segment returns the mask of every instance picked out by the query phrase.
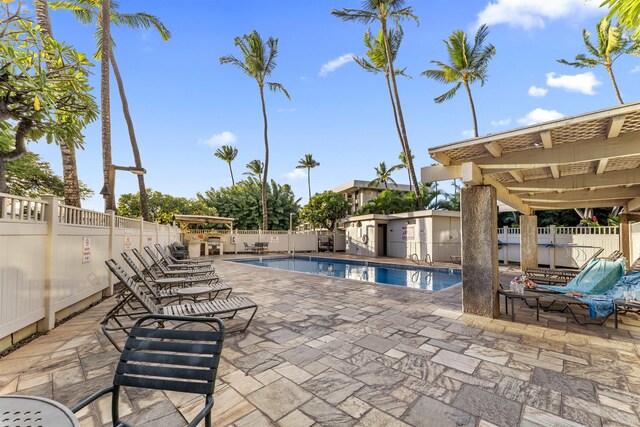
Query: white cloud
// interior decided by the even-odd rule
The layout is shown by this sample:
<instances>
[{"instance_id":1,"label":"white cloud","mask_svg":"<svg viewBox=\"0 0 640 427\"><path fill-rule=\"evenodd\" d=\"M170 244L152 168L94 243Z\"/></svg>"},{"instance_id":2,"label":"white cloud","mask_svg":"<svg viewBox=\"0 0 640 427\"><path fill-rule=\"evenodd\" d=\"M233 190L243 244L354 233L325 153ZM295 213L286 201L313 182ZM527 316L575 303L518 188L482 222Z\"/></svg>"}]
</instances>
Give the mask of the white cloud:
<instances>
[{"instance_id":1,"label":"white cloud","mask_svg":"<svg viewBox=\"0 0 640 427\"><path fill-rule=\"evenodd\" d=\"M535 28L545 28L547 20L552 20L597 15L603 13L599 8L600 0L496 0L489 3L477 16L476 26L486 23L488 25L507 24L511 27L518 27L528 30Z\"/></svg>"},{"instance_id":2,"label":"white cloud","mask_svg":"<svg viewBox=\"0 0 640 427\"><path fill-rule=\"evenodd\" d=\"M206 139L202 139L198 142L215 147L221 146L227 144L232 144L236 142L237 138L232 132L228 131L224 131L217 134L213 134L210 138Z\"/></svg>"},{"instance_id":3,"label":"white cloud","mask_svg":"<svg viewBox=\"0 0 640 427\"><path fill-rule=\"evenodd\" d=\"M547 86L561 88L571 92L576 92L588 95L595 95L594 87L598 86L602 84L592 72L588 72L575 75L561 75L556 77L554 72L545 74L547 78L546 82Z\"/></svg>"},{"instance_id":4,"label":"white cloud","mask_svg":"<svg viewBox=\"0 0 640 427\"><path fill-rule=\"evenodd\" d=\"M534 97L543 97L548 93L548 89L535 86L531 86L528 90L528 95Z\"/></svg>"},{"instance_id":5,"label":"white cloud","mask_svg":"<svg viewBox=\"0 0 640 427\"><path fill-rule=\"evenodd\" d=\"M301 169L296 168L290 172L285 173L284 176L288 179L292 181L297 180L299 180L307 177L307 174Z\"/></svg>"},{"instance_id":6,"label":"white cloud","mask_svg":"<svg viewBox=\"0 0 640 427\"><path fill-rule=\"evenodd\" d=\"M506 118L508 119L496 120L491 121L491 125L497 127L506 126L510 124L511 122L511 118Z\"/></svg>"},{"instance_id":7,"label":"white cloud","mask_svg":"<svg viewBox=\"0 0 640 427\"><path fill-rule=\"evenodd\" d=\"M468 138L473 138L474 136L475 135L473 130L465 130L461 133L463 137Z\"/></svg>"},{"instance_id":8,"label":"white cloud","mask_svg":"<svg viewBox=\"0 0 640 427\"><path fill-rule=\"evenodd\" d=\"M631 71L631 73L635 74L636 73L640 73L640 65L638 65L634 67Z\"/></svg>"},{"instance_id":9,"label":"white cloud","mask_svg":"<svg viewBox=\"0 0 640 427\"><path fill-rule=\"evenodd\" d=\"M343 66L348 63L353 61L353 53L349 53L341 56L337 58L333 59L322 65L319 74L320 77L326 77L330 73Z\"/></svg>"},{"instance_id":10,"label":"white cloud","mask_svg":"<svg viewBox=\"0 0 640 427\"><path fill-rule=\"evenodd\" d=\"M281 108L276 110L278 111L276 112L281 113L291 113L296 111L296 108Z\"/></svg>"},{"instance_id":11,"label":"white cloud","mask_svg":"<svg viewBox=\"0 0 640 427\"><path fill-rule=\"evenodd\" d=\"M531 125L559 119L564 117L564 114L554 110L548 110L537 108L528 113L522 118L518 119L518 123L525 125Z\"/></svg>"}]
</instances>

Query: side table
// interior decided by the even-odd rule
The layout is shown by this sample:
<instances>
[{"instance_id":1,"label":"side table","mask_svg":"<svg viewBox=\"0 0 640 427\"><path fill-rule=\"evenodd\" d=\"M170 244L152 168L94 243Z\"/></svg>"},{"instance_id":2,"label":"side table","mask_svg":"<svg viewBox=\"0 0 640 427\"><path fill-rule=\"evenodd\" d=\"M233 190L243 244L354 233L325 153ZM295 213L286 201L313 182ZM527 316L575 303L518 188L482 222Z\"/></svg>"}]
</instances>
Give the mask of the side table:
<instances>
[{"instance_id":1,"label":"side table","mask_svg":"<svg viewBox=\"0 0 640 427\"><path fill-rule=\"evenodd\" d=\"M635 311L640 312L640 301L636 300L630 301L623 299L614 299L614 318L615 328L618 329L618 308L622 308L626 310L630 309Z\"/></svg>"},{"instance_id":2,"label":"side table","mask_svg":"<svg viewBox=\"0 0 640 427\"><path fill-rule=\"evenodd\" d=\"M513 323L515 320L515 315L514 300L519 299L523 300L534 299L536 302L536 320L540 321L539 320L539 309L540 305L539 302L540 294L528 291L521 294L507 289L498 289L498 294L504 296L505 302L505 310L507 315L509 314L509 310L508 306L509 304L508 300L511 299L511 319Z\"/></svg>"}]
</instances>

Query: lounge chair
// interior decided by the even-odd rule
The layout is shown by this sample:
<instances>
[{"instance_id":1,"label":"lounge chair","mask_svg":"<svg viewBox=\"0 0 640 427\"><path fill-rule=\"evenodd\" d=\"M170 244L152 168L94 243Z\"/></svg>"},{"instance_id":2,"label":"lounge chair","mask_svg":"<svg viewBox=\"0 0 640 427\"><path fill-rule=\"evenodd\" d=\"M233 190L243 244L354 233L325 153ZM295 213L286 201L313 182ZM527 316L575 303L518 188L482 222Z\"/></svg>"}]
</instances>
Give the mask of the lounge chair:
<instances>
[{"instance_id":1,"label":"lounge chair","mask_svg":"<svg viewBox=\"0 0 640 427\"><path fill-rule=\"evenodd\" d=\"M172 257L173 257L180 260L188 260L189 256L188 248L181 243L176 241L168 246L170 252Z\"/></svg>"},{"instance_id":2,"label":"lounge chair","mask_svg":"<svg viewBox=\"0 0 640 427\"><path fill-rule=\"evenodd\" d=\"M540 268L532 268L526 269L524 273L528 278L537 283L558 284L564 284L568 283L580 273L593 260L605 250L600 248L577 269L562 269ZM614 261L620 257L621 253L619 251L615 251L604 259Z\"/></svg>"},{"instance_id":3,"label":"lounge chair","mask_svg":"<svg viewBox=\"0 0 640 427\"><path fill-rule=\"evenodd\" d=\"M245 252L256 253L256 249L255 245L250 245L246 242L244 242L244 248Z\"/></svg>"},{"instance_id":4,"label":"lounge chair","mask_svg":"<svg viewBox=\"0 0 640 427\"><path fill-rule=\"evenodd\" d=\"M181 263L177 264L167 261L163 258L158 256L152 248L148 246L144 246L144 250L150 258L156 267L164 266L167 270L172 271L183 271L194 272L198 271L205 272L210 272L214 273L216 269L209 265L205 265L183 264Z\"/></svg>"},{"instance_id":5,"label":"lounge chair","mask_svg":"<svg viewBox=\"0 0 640 427\"><path fill-rule=\"evenodd\" d=\"M172 255L170 250L170 246L167 247L167 250L163 249L162 245L156 243L154 246L160 255L165 261L170 263L179 264L198 265L206 267L212 265L214 259L177 259Z\"/></svg>"},{"instance_id":6,"label":"lounge chair","mask_svg":"<svg viewBox=\"0 0 640 427\"><path fill-rule=\"evenodd\" d=\"M157 287L153 281L147 279L143 273L126 253L122 252L122 256L134 273L149 292L156 303L163 303L163 300L179 301L185 296L180 294L179 289L182 287L192 287L196 282L183 280L180 278L174 278L169 282L160 283ZM225 298L228 298L232 291L231 286L219 282L213 284L209 283L203 284L198 284L197 288L202 288L201 292L188 294L195 297L202 296L207 296L207 299L215 299L222 292L227 292Z\"/></svg>"},{"instance_id":7,"label":"lounge chair","mask_svg":"<svg viewBox=\"0 0 640 427\"><path fill-rule=\"evenodd\" d=\"M573 279L566 286L540 285L535 289L545 291L550 291L558 293L577 293L585 295L591 294L598 295L602 294L612 288L624 274L625 270L625 259L619 259L615 261L611 261L604 259L594 259Z\"/></svg>"},{"instance_id":8,"label":"lounge chair","mask_svg":"<svg viewBox=\"0 0 640 427\"><path fill-rule=\"evenodd\" d=\"M211 269L202 269L180 270L171 270L158 261L157 263L155 260L153 266L151 266L141 253L137 249L133 248L132 252L144 267L146 273L150 274L151 271L157 271L161 277L181 277L198 276L215 277L217 280L217 275L215 275L215 271Z\"/></svg>"},{"instance_id":9,"label":"lounge chair","mask_svg":"<svg viewBox=\"0 0 640 427\"><path fill-rule=\"evenodd\" d=\"M204 419L206 427L211 427L211 411L214 404L213 396L220 357L225 334L223 322L215 318L180 317L155 314L142 317L135 324L131 330L115 370L113 385L94 394L70 408L75 413L106 394L111 394L111 412L113 425L125 425L120 419L118 403L121 386L204 395L204 407L187 426L194 427ZM151 325L173 321L192 324L205 324L211 330L160 329Z\"/></svg>"},{"instance_id":10,"label":"lounge chair","mask_svg":"<svg viewBox=\"0 0 640 427\"><path fill-rule=\"evenodd\" d=\"M221 280L219 278L215 273L209 274L188 274L188 272L173 272L176 274L166 274L159 273L151 266L140 252L136 250L131 251L136 257L143 267L142 272L149 279L159 286L166 286L170 287L175 285L179 285L185 283L192 285L196 284L203 285L217 283ZM127 254L123 253L123 257L129 265L135 264Z\"/></svg>"},{"instance_id":11,"label":"lounge chair","mask_svg":"<svg viewBox=\"0 0 640 427\"><path fill-rule=\"evenodd\" d=\"M259 306L246 297L235 297L227 299L223 299L199 302L191 304L181 304L160 306L155 303L126 272L112 259L105 261L105 263L127 290L130 298L138 301L144 310L150 314L157 314L177 316L213 316L231 319L239 312L249 310L253 310L250 317L245 326L241 331L246 331L256 312Z\"/></svg>"}]
</instances>

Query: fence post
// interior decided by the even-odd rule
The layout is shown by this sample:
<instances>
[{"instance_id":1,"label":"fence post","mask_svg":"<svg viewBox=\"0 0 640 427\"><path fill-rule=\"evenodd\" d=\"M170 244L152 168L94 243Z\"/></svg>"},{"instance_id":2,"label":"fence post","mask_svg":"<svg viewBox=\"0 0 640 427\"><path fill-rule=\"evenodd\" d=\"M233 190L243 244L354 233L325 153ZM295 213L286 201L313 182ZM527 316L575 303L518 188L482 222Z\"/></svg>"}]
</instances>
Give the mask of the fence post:
<instances>
[{"instance_id":1,"label":"fence post","mask_svg":"<svg viewBox=\"0 0 640 427\"><path fill-rule=\"evenodd\" d=\"M156 243L160 244L160 227L158 222L155 222L156 238L155 244Z\"/></svg>"},{"instance_id":2,"label":"fence post","mask_svg":"<svg viewBox=\"0 0 640 427\"><path fill-rule=\"evenodd\" d=\"M508 265L509 261L509 244L508 246L509 240L509 227L507 226L503 226L504 236L505 241L504 242L505 244L503 245L504 251L504 258L503 263L504 265Z\"/></svg>"},{"instance_id":3,"label":"fence post","mask_svg":"<svg viewBox=\"0 0 640 427\"><path fill-rule=\"evenodd\" d=\"M139 244L140 242L139 249L141 253L142 253L144 245L144 218L142 217L140 217L140 233Z\"/></svg>"},{"instance_id":4,"label":"fence post","mask_svg":"<svg viewBox=\"0 0 640 427\"><path fill-rule=\"evenodd\" d=\"M550 237L549 235L551 247L550 248L550 268L555 270L556 266L556 225L550 225L549 227L550 233Z\"/></svg>"},{"instance_id":5,"label":"fence post","mask_svg":"<svg viewBox=\"0 0 640 427\"><path fill-rule=\"evenodd\" d=\"M44 330L47 331L55 328L55 300L54 300L56 281L57 276L55 255L56 241L58 237L59 229L59 220L58 216L60 199L55 196L50 195L46 195L41 198L48 203L45 212L45 220L47 224L47 240L45 254L44 309L45 307Z\"/></svg>"}]
</instances>

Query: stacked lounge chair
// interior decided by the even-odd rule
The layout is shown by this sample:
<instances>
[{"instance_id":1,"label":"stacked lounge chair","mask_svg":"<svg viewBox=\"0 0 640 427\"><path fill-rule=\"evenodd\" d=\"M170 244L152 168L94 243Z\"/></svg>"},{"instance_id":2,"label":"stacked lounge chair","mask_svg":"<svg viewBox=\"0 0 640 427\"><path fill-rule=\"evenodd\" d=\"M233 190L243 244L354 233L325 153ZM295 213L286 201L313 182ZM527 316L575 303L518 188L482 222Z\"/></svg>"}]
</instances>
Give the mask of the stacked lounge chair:
<instances>
[{"instance_id":1,"label":"stacked lounge chair","mask_svg":"<svg viewBox=\"0 0 640 427\"><path fill-rule=\"evenodd\" d=\"M594 260L605 250L600 248L577 269L562 269L540 268L532 268L526 269L524 273L528 278L537 283L556 284L565 284L570 282ZM614 261L620 258L623 254L619 251L614 251L606 257L600 258L605 260Z\"/></svg>"}]
</instances>

